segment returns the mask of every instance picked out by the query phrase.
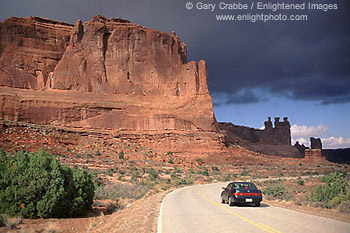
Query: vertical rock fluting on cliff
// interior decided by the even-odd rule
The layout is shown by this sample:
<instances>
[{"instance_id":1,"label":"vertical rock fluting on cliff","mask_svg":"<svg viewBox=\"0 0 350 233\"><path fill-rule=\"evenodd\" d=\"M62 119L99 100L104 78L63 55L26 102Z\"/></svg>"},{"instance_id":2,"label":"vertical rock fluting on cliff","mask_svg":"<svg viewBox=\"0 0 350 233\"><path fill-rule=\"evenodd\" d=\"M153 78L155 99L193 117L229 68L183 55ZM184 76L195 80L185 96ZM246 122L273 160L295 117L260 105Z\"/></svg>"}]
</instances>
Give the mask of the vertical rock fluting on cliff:
<instances>
[{"instance_id":1,"label":"vertical rock fluting on cliff","mask_svg":"<svg viewBox=\"0 0 350 233\"><path fill-rule=\"evenodd\" d=\"M208 90L206 65L204 61L194 62L187 62L186 46L175 33L169 34L137 25L121 19L107 19L101 16L96 16L83 24L79 19L74 26L36 17L7 19L0 24L0 86L1 90L0 117L4 119L72 127L117 130L133 132L156 131L181 131L192 132L216 130L216 122L213 111L212 100ZM11 87L21 88L15 90Z\"/></svg>"},{"instance_id":2,"label":"vertical rock fluting on cliff","mask_svg":"<svg viewBox=\"0 0 350 233\"><path fill-rule=\"evenodd\" d=\"M51 82L48 86L53 89L73 90L85 92L98 92L118 94L124 94L174 96L187 96L203 94L208 94L206 70L204 61L187 63L186 46L174 33L172 35L152 29L148 29L125 20L115 19L107 19L101 16L95 16L92 20L82 24L81 20L77 21L72 32L69 44L61 60L55 69Z\"/></svg>"},{"instance_id":3,"label":"vertical rock fluting on cliff","mask_svg":"<svg viewBox=\"0 0 350 233\"><path fill-rule=\"evenodd\" d=\"M12 17L0 23L0 86L6 86L20 88L39 89L44 89L47 77L52 72L62 56L68 43L70 32L73 26L69 24L58 22L37 17L20 18Z\"/></svg>"}]
</instances>

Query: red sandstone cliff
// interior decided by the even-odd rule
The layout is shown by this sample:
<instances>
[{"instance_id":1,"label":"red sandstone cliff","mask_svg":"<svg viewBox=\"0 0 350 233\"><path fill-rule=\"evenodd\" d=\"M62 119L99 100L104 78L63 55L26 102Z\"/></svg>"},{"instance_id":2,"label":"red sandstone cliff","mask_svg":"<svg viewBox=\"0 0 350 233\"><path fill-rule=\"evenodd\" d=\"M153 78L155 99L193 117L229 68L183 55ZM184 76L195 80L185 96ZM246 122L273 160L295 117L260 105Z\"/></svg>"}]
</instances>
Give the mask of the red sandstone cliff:
<instances>
[{"instance_id":1,"label":"red sandstone cliff","mask_svg":"<svg viewBox=\"0 0 350 233\"><path fill-rule=\"evenodd\" d=\"M187 63L185 44L177 36L133 24L125 20L109 19L96 15L93 19L83 24L78 20L74 26L67 24L35 17L27 18L10 18L0 24L1 53L0 62L0 102L0 118L4 119L62 126L137 132L153 131L158 132L166 131L203 132L216 130L216 121L213 113L212 100L208 92L206 65L204 61Z\"/></svg>"},{"instance_id":2,"label":"red sandstone cliff","mask_svg":"<svg viewBox=\"0 0 350 233\"><path fill-rule=\"evenodd\" d=\"M78 19L72 32L69 44L61 60L56 67L49 86L54 89L61 89L91 92L98 92L118 94L130 94L164 96L191 96L203 94L208 94L206 70L204 61L187 63L186 46L177 36L136 25L124 20L106 19L100 16L95 16L92 20L83 24Z\"/></svg>"},{"instance_id":3,"label":"red sandstone cliff","mask_svg":"<svg viewBox=\"0 0 350 233\"><path fill-rule=\"evenodd\" d=\"M69 35L73 25L35 17L23 18L12 17L0 23L0 86L5 86L21 88L39 89L43 89L47 78L50 72L52 72L62 56L69 41Z\"/></svg>"}]
</instances>

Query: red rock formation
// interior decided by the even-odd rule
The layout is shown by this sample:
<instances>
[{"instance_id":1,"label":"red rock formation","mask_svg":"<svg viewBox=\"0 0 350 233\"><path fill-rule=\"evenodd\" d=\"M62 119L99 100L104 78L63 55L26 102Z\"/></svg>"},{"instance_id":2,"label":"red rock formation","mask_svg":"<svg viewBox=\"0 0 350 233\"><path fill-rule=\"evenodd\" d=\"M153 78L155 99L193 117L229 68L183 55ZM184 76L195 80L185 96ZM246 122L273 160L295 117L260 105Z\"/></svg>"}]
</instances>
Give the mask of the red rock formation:
<instances>
[{"instance_id":1,"label":"red rock formation","mask_svg":"<svg viewBox=\"0 0 350 233\"><path fill-rule=\"evenodd\" d=\"M261 153L269 155L275 155L293 157L303 157L303 154L300 154L297 148L291 146L291 137L290 124L287 117L284 118L283 122L280 122L279 117L275 117L275 127L273 127L270 116L267 121L264 122L265 129L256 129L243 126L234 125L231 123L219 123L218 126L221 131L226 135L226 144L240 145L250 150Z\"/></svg>"},{"instance_id":2,"label":"red rock formation","mask_svg":"<svg viewBox=\"0 0 350 233\"><path fill-rule=\"evenodd\" d=\"M61 58L64 52L69 39L69 34L73 26L69 24L54 21L36 17L20 18L13 17L3 21L0 25L0 86L5 86L21 88L40 89L44 88L49 73L53 71L55 67Z\"/></svg>"},{"instance_id":3,"label":"red rock formation","mask_svg":"<svg viewBox=\"0 0 350 233\"><path fill-rule=\"evenodd\" d=\"M125 20L104 18L96 15L92 20L83 24L78 20L75 26L37 18L11 18L2 22L0 39L2 37L1 71L0 82L2 86L9 86L1 88L0 117L3 119L45 124L102 130L125 131L138 133L147 131L156 132L169 131L196 132L215 131L216 121L213 113L212 100L208 92L206 65L204 61L186 63L186 46L177 36L133 24ZM7 87L29 88L34 90L12 89ZM23 64L23 69L18 69L18 64ZM34 91L37 89L46 89L46 91ZM11 63L6 59L9 55ZM19 42L24 37L23 42Z\"/></svg>"},{"instance_id":4,"label":"red rock formation","mask_svg":"<svg viewBox=\"0 0 350 233\"><path fill-rule=\"evenodd\" d=\"M124 20L108 19L96 15L92 20L83 24L79 19L76 23L69 44L61 60L55 69L50 87L54 89L73 90L88 92L98 92L118 94L128 94L161 96L191 96L203 94L208 94L205 61L187 63L186 52L186 45L174 34L170 35L166 33L136 25Z\"/></svg>"}]
</instances>

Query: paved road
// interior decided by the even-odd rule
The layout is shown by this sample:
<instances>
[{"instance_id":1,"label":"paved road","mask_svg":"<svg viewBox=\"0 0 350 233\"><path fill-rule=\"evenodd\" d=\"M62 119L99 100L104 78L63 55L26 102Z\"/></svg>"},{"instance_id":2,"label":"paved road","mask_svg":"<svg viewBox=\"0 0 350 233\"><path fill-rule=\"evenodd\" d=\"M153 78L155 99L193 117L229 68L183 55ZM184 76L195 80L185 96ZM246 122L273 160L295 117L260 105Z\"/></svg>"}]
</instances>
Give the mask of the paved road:
<instances>
[{"instance_id":1,"label":"paved road","mask_svg":"<svg viewBox=\"0 0 350 233\"><path fill-rule=\"evenodd\" d=\"M221 204L220 195L221 191L221 187L226 186L227 182L207 185L190 187L177 190L169 194L164 201L159 224L158 232L167 233L203 233L208 232L212 233L239 232L261 232L278 233L282 232L299 233L313 233L330 232L341 233L343 232L350 233L350 224L343 222L276 207L262 203L260 207L235 206L231 207L225 204Z\"/></svg>"}]
</instances>

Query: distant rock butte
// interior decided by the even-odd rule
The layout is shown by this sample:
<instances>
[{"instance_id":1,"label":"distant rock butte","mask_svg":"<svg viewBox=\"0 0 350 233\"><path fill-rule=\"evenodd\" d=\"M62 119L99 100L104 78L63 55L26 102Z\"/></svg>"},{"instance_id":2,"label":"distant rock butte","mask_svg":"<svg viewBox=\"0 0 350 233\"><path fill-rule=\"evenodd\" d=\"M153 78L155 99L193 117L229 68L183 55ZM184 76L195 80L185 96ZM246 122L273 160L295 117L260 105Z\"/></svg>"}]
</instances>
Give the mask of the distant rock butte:
<instances>
[{"instance_id":1,"label":"distant rock butte","mask_svg":"<svg viewBox=\"0 0 350 233\"><path fill-rule=\"evenodd\" d=\"M212 102L208 89L206 65L204 61L194 62L187 62L186 45L175 33L169 34L137 25L121 19L107 19L101 16L94 16L90 21L83 23L79 20L73 25L37 17L21 18L12 17L3 21L0 25L0 118L3 119L61 126L140 133L145 132L215 132L217 124L214 116Z\"/></svg>"}]
</instances>

